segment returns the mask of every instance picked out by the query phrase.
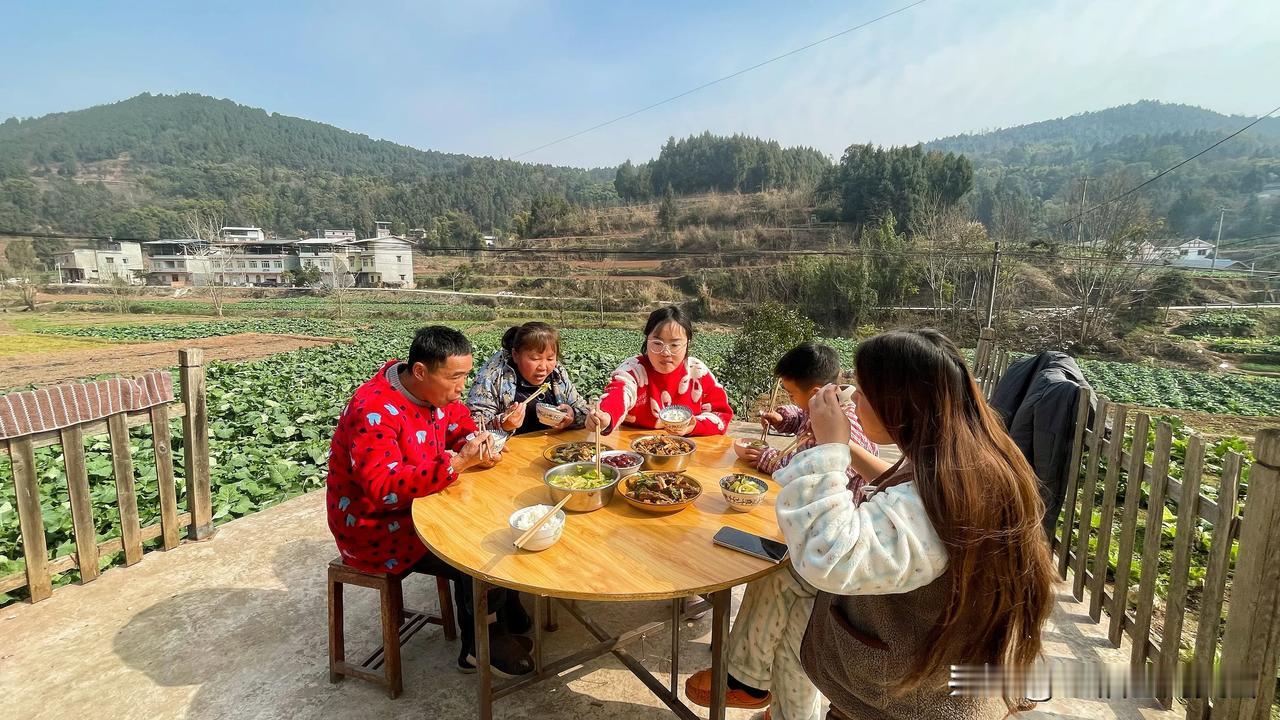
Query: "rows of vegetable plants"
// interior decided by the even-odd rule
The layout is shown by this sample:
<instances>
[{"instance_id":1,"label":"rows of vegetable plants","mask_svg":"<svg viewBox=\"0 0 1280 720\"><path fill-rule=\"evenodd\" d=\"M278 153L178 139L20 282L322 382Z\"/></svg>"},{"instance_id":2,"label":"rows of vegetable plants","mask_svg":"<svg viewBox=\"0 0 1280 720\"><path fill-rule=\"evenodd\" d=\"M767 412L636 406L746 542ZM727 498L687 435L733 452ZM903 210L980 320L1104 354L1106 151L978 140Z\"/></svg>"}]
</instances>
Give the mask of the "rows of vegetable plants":
<instances>
[{"instance_id":1,"label":"rows of vegetable plants","mask_svg":"<svg viewBox=\"0 0 1280 720\"><path fill-rule=\"evenodd\" d=\"M94 337L120 341L151 341L180 340L248 333L310 335L322 337L337 337L352 334L352 327L329 320L317 318L257 318L174 323L127 324L86 326L49 326L39 329L40 333L82 337Z\"/></svg>"},{"instance_id":2,"label":"rows of vegetable plants","mask_svg":"<svg viewBox=\"0 0 1280 720\"><path fill-rule=\"evenodd\" d=\"M215 520L222 523L323 485L330 433L349 395L387 358L404 356L419 321L384 321L360 327L354 343L297 350L242 364L211 363L208 369L208 401L211 423L211 464ZM1194 409L1232 405L1251 414L1276 414L1280 403L1280 381L1171 371L1143 366L1084 361L1084 370L1100 391L1117 401L1169 407L1171 402L1199 403ZM635 330L564 329L562 361L585 394L598 393L617 364L640 351L643 337ZM61 453L57 448L41 448L37 454L48 546L56 557L73 551L71 524ZM93 438L86 447L100 540L119 534L112 506L115 499L109 452L104 438ZM12 479L7 459L0 457L0 576L22 568ZM144 427L133 432L134 465L144 523L158 513L151 441ZM726 367L735 336L725 333L699 333L690 348L713 369ZM500 331L486 330L472 334L477 366L499 347ZM852 365L853 340L828 340L840 350L846 366ZM177 471L182 487L181 440L175 432ZM337 325L325 325L325 335L343 329ZM288 332L298 332L298 320L290 320ZM57 582L71 582L75 573L66 573ZM0 594L0 603L14 599Z\"/></svg>"},{"instance_id":3,"label":"rows of vegetable plants","mask_svg":"<svg viewBox=\"0 0 1280 720\"><path fill-rule=\"evenodd\" d=\"M1086 377L1097 391L1116 402L1145 406L1247 416L1280 416L1280 379L1212 372L1196 372L1139 364L1101 361L1081 360L1079 364Z\"/></svg>"}]
</instances>

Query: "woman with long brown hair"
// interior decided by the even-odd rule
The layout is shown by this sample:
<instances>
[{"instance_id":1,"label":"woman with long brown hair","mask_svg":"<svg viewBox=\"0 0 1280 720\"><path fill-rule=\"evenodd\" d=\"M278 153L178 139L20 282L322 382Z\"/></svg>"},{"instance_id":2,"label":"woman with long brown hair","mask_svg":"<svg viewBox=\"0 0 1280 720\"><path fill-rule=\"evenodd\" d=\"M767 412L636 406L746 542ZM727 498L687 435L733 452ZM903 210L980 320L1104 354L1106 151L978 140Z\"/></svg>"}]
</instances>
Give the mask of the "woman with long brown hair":
<instances>
[{"instance_id":1,"label":"woman with long brown hair","mask_svg":"<svg viewBox=\"0 0 1280 720\"><path fill-rule=\"evenodd\" d=\"M1053 569L1040 525L1042 508L1033 472L986 403L955 344L933 329L885 332L861 345L856 356L857 410L870 441L897 444L904 457L894 466L849 443L849 426L834 386L826 386L811 403L813 431L818 444L773 476L783 487L776 510L797 573L819 591L800 652L803 667L830 702L832 718L922 719L999 718L1007 715L1014 699L952 697L948 687L950 665L991 665L1013 672L1026 669L1041 653L1041 628L1052 608ZM845 470L850 464L864 476L876 478L864 502L854 503Z\"/></svg>"}]
</instances>

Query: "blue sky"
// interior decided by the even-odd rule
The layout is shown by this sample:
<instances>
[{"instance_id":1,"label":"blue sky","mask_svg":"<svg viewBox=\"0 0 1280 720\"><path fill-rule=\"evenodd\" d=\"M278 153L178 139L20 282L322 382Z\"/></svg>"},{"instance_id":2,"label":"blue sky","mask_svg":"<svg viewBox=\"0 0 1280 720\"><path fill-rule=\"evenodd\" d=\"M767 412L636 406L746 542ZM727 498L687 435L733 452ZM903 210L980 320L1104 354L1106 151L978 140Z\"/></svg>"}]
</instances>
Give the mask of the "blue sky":
<instances>
[{"instance_id":1,"label":"blue sky","mask_svg":"<svg viewBox=\"0 0 1280 720\"><path fill-rule=\"evenodd\" d=\"M10 2L0 0L7 50L0 64L0 117L29 117L120 100L144 92L200 92L426 149L509 157L847 28L910 2L851 1L610 3L489 0L438 2L79 2ZM669 135L742 132L812 146L837 157L852 142L899 144L1062 116L1147 98L1195 104L1224 112L1257 115L1279 105L1280 21L1270 0L931 0L922 5L847 36L601 130L524 157L537 162L591 166L651 158Z\"/></svg>"}]
</instances>

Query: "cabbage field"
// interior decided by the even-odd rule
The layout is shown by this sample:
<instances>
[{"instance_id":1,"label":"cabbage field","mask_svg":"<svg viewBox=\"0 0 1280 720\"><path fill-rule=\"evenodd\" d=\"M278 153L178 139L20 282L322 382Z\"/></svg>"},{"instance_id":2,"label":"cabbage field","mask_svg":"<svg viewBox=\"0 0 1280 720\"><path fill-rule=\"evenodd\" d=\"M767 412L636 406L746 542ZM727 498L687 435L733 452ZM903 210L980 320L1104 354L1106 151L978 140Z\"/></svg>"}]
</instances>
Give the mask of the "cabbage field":
<instances>
[{"instance_id":1,"label":"cabbage field","mask_svg":"<svg viewBox=\"0 0 1280 720\"><path fill-rule=\"evenodd\" d=\"M330 431L351 393L387 359L404 356L418 322L387 320L355 325L326 320L293 318L213 321L175 325L102 326L48 331L131 340L184 339L249 331L353 336L357 342L302 349L240 364L211 363L208 368L208 402L211 424L211 465L215 522L225 522L323 486ZM1097 389L1115 401L1161 407L1247 415L1280 415L1280 380L1211 373L1199 373L1131 364L1085 361L1080 364ZM584 394L596 393L619 362L640 350L641 336L637 330L563 330L563 362ZM56 447L37 450L47 544L55 558L73 552L72 525L60 450ZM99 541L118 535L110 457L105 438L87 440L87 456ZM22 568L14 494L7 457L0 456L0 577ZM144 525L155 521L159 510L149 428L135 428L132 438L139 507ZM691 349L713 369L725 367L733 335L707 333L696 335ZM499 347L499 330L472 331L477 366ZM174 423L174 455L182 507L182 440ZM848 340L831 340L851 366L855 343ZM75 579L72 571L56 581L62 585ZM15 599L0 593L0 604ZM116 559L103 557L104 567Z\"/></svg>"}]
</instances>

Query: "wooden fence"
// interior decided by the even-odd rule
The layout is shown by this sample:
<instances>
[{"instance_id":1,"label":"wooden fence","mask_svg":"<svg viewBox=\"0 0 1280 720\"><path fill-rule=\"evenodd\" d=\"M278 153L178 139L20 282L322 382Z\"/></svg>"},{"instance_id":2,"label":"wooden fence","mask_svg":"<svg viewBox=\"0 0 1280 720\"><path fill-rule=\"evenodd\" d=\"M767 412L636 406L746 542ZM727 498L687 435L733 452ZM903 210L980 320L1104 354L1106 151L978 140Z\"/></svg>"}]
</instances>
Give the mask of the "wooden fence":
<instances>
[{"instance_id":1,"label":"wooden fence","mask_svg":"<svg viewBox=\"0 0 1280 720\"><path fill-rule=\"evenodd\" d=\"M999 348L996 344L996 332L991 328L986 328L980 331L979 343L975 352L974 365L974 375L985 397L990 398L996 386L1011 362L1011 353L1006 349Z\"/></svg>"},{"instance_id":2,"label":"wooden fence","mask_svg":"<svg viewBox=\"0 0 1280 720\"><path fill-rule=\"evenodd\" d=\"M1276 689L1276 671L1280 658L1280 525L1280 428L1264 428L1257 433L1251 467L1238 452L1225 453L1217 478L1206 474L1204 437L1193 433L1187 440L1179 480L1171 475L1174 430L1168 422L1154 422L1154 444L1149 441L1153 417L1100 396L1092 425L1087 421L1092 391L1082 388L1078 397L1076 430L1070 462L1078 471L1070 477L1055 546L1059 572L1079 601L1088 593L1090 617L1099 623L1106 612L1109 641L1118 648L1126 635L1131 645L1131 665L1152 670L1159 702L1170 709L1175 698L1174 676L1184 679L1183 695L1203 678L1213 678L1215 672L1243 671L1257 677L1241 694L1253 699L1187 698L1186 718L1200 720L1269 720ZM1008 353L996 349L993 332L985 331L975 361L975 374L988 397L1008 363ZM1198 613L1192 641L1184 648L1181 640L1191 591L1199 590ZM1160 558L1166 512L1175 518L1171 565L1162 570ZM1191 582L1194 549L1208 547L1203 582ZM1216 499L1202 492L1206 480L1216 480ZM1129 582L1135 559L1141 563L1136 587ZM1157 583L1167 586L1164 603L1158 604ZM1153 632L1157 609L1164 613L1159 633ZM1240 480L1248 470L1247 492ZM1113 547L1117 551L1114 568L1110 560ZM1207 695L1216 695L1223 688L1213 687ZM1190 661L1180 664L1184 649Z\"/></svg>"},{"instance_id":3,"label":"wooden fence","mask_svg":"<svg viewBox=\"0 0 1280 720\"><path fill-rule=\"evenodd\" d=\"M123 551L126 566L142 560L144 543L159 537L165 551L178 546L183 527L189 540L203 540L213 535L211 494L209 473L208 422L202 349L179 351L181 405L174 401L134 412L123 412L68 427L0 440L12 463L25 570L0 578L0 592L9 592L26 587L32 603L44 600L52 594L52 576L77 568L83 584L98 578L100 555ZM62 446L76 552L51 560L47 551L34 449L54 445ZM85 453L85 438L105 434L109 436L120 523L120 537L97 543ZM149 424L152 428L161 523L144 527L140 525L128 429ZM181 417L188 511L179 513L173 463L170 420Z\"/></svg>"}]
</instances>

